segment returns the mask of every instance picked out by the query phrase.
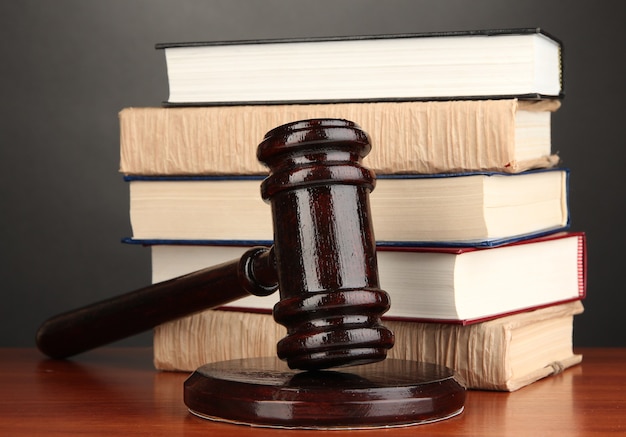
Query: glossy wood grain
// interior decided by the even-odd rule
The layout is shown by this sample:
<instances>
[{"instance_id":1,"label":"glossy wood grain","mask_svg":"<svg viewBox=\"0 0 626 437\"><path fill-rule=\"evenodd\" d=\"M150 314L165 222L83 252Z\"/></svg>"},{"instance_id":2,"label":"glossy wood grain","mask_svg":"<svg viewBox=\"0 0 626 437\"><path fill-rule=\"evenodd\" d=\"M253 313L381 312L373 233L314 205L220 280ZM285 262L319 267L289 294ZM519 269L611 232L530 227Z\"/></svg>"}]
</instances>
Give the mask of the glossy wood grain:
<instances>
[{"instance_id":1,"label":"glossy wood grain","mask_svg":"<svg viewBox=\"0 0 626 437\"><path fill-rule=\"evenodd\" d=\"M104 348L83 354L70 361L48 360L35 349L0 349L0 436L130 435L139 436L303 436L331 436L352 435L360 437L413 436L590 436L626 435L626 349L578 349L584 356L583 363L553 377L540 381L513 393L468 391L464 412L459 416L442 422L400 429L359 431L313 431L262 429L209 422L189 414L183 402L183 383L189 375L185 373L166 373L153 370L151 349L118 349Z\"/></svg>"},{"instance_id":2,"label":"glossy wood grain","mask_svg":"<svg viewBox=\"0 0 626 437\"><path fill-rule=\"evenodd\" d=\"M312 119L285 124L268 132L258 147L258 159L269 167L270 173L261 186L261 195L271 205L274 228L274 250L252 249L237 260L146 287L52 317L43 323L37 333L37 347L51 358L65 358L147 330L165 322L230 302L250 294L267 295L280 287L281 298L274 311L275 320L287 327L288 335L277 344L277 355L295 369L318 369L383 361L394 342L393 332L380 324L380 317L390 306L388 294L379 287L375 241L368 196L375 184L375 174L361 164L371 148L368 135L353 122L341 119Z\"/></svg>"},{"instance_id":3,"label":"glossy wood grain","mask_svg":"<svg viewBox=\"0 0 626 437\"><path fill-rule=\"evenodd\" d=\"M37 346L44 353L53 358L65 358L148 330L160 324L203 310L219 306L251 294L266 295L277 290L277 282L273 256L268 248L256 247L245 252L240 259L235 260L152 285L54 316L42 323L36 335Z\"/></svg>"},{"instance_id":4,"label":"glossy wood grain","mask_svg":"<svg viewBox=\"0 0 626 437\"><path fill-rule=\"evenodd\" d=\"M319 369L345 365L363 364L383 360L394 342L393 332L380 324L380 316L390 308L389 295L379 287L375 240L369 203L369 194L375 185L375 174L361 164L371 148L368 135L353 122L341 119L311 119L286 124L269 131L257 149L257 158L269 167L270 173L261 186L262 197L271 204L274 229L274 248L280 288L280 300L274 308L274 319L287 328L287 336L277 344L277 355L295 369Z\"/></svg>"},{"instance_id":5,"label":"glossy wood grain","mask_svg":"<svg viewBox=\"0 0 626 437\"><path fill-rule=\"evenodd\" d=\"M298 371L289 369L287 365L276 357L238 359L207 364L201 367L185 381L184 400L191 412L206 419L259 426L301 429L354 429L392 427L445 420L463 412L466 389L455 379L454 371L436 364L397 359L388 359L369 364L318 371Z\"/></svg>"}]
</instances>

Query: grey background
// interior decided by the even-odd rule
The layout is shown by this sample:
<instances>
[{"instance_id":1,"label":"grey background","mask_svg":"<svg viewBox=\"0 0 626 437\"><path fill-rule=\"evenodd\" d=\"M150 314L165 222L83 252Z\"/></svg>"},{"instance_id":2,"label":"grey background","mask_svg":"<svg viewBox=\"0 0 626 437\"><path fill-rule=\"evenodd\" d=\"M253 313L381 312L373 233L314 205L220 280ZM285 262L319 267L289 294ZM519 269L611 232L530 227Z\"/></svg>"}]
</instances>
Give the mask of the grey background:
<instances>
[{"instance_id":1,"label":"grey background","mask_svg":"<svg viewBox=\"0 0 626 437\"><path fill-rule=\"evenodd\" d=\"M155 106L168 97L163 53L153 48L158 42L391 33L540 26L563 40L565 47L566 98L553 123L553 144L571 173L571 209L573 230L586 230L589 240L589 274L586 312L575 322L575 344L579 346L626 346L623 321L626 293L623 277L625 267L624 206L624 54L624 1L490 0L386 1L328 0L219 1L109 0L7 0L0 2L0 96L0 151L1 232L0 346L33 346L37 326L51 315L149 284L150 264L148 249L120 244L120 239L131 234L128 218L128 189L117 170L119 153L118 110L128 106ZM123 341L124 345L148 345L150 333Z\"/></svg>"}]
</instances>

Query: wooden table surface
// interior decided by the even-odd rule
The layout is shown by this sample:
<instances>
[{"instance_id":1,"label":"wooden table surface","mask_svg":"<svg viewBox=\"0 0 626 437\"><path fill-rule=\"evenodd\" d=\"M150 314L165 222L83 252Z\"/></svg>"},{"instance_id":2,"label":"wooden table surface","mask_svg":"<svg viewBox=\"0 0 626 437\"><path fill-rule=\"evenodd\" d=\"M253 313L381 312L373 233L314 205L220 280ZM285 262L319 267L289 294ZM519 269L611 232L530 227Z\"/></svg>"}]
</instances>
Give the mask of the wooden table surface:
<instances>
[{"instance_id":1,"label":"wooden table surface","mask_svg":"<svg viewBox=\"0 0 626 437\"><path fill-rule=\"evenodd\" d=\"M352 431L318 431L266 429L210 422L188 414L182 399L182 386L188 374L155 371L152 366L152 351L148 348L104 348L80 355L69 361L49 361L34 349L0 349L0 436L29 436L33 435L174 436L265 436L354 435L359 437L420 435L439 436L587 436L626 435L626 349L578 349L584 356L583 363L555 376L540 381L513 393L469 391L464 412L459 416L437 423L402 428Z\"/></svg>"}]
</instances>

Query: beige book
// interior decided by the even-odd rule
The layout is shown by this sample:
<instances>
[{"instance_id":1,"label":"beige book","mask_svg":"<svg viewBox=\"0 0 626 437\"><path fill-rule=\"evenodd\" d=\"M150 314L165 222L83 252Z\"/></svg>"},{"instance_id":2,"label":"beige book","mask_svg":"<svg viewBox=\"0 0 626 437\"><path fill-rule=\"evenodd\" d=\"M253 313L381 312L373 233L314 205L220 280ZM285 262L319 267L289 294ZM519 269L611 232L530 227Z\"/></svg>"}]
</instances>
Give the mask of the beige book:
<instances>
[{"instance_id":1,"label":"beige book","mask_svg":"<svg viewBox=\"0 0 626 437\"><path fill-rule=\"evenodd\" d=\"M583 357L573 353L573 317L583 311L582 302L576 301L469 325L431 323L385 320L385 325L395 332L396 342L387 357L439 363L455 370L469 389L513 391L579 363ZM275 322L270 314L215 310L210 310L157 326L154 336L154 364L157 369L189 372L206 363L232 359L275 355L277 342L287 334L285 328Z\"/></svg>"},{"instance_id":2,"label":"beige book","mask_svg":"<svg viewBox=\"0 0 626 437\"><path fill-rule=\"evenodd\" d=\"M379 177L370 196L370 204L374 233L378 242L410 242L415 244L444 243L467 245L491 245L561 229L569 224L568 188L569 172L565 169L555 169L518 173L446 175L411 175L387 178ZM130 201L129 213L133 240L244 240L266 242L273 240L273 224L270 207L262 199L259 188L261 181L248 178L175 178L133 179L129 181ZM340 196L349 196L354 187L347 185L337 185L332 188Z\"/></svg>"},{"instance_id":3,"label":"beige book","mask_svg":"<svg viewBox=\"0 0 626 437\"><path fill-rule=\"evenodd\" d=\"M403 173L435 173L477 171L501 171L515 173L530 169L554 166L559 160L551 151L551 114L560 107L560 100L525 101L514 99L479 100L273 105L191 107L159 107L127 108L120 111L120 172L131 175L185 175L266 174L266 169L256 160L256 148L268 131L282 124L303 119L328 117L348 119L357 123L371 137L372 151L363 163L380 174Z\"/></svg>"}]
</instances>

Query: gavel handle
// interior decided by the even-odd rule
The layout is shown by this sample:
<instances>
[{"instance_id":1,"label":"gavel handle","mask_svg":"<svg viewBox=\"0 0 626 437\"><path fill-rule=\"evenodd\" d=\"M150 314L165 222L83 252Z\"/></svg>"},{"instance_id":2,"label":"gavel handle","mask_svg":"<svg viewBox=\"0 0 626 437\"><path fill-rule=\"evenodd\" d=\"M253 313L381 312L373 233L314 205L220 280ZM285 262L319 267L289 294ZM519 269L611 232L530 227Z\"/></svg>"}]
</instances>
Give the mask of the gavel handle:
<instances>
[{"instance_id":1,"label":"gavel handle","mask_svg":"<svg viewBox=\"0 0 626 437\"><path fill-rule=\"evenodd\" d=\"M37 332L36 341L40 351L52 358L61 359L143 332L165 322L207 309L219 306L251 294L260 295L269 295L277 289L277 275L272 250L264 247L256 247L249 250L239 259L149 286L52 317L43 323Z\"/></svg>"}]
</instances>

